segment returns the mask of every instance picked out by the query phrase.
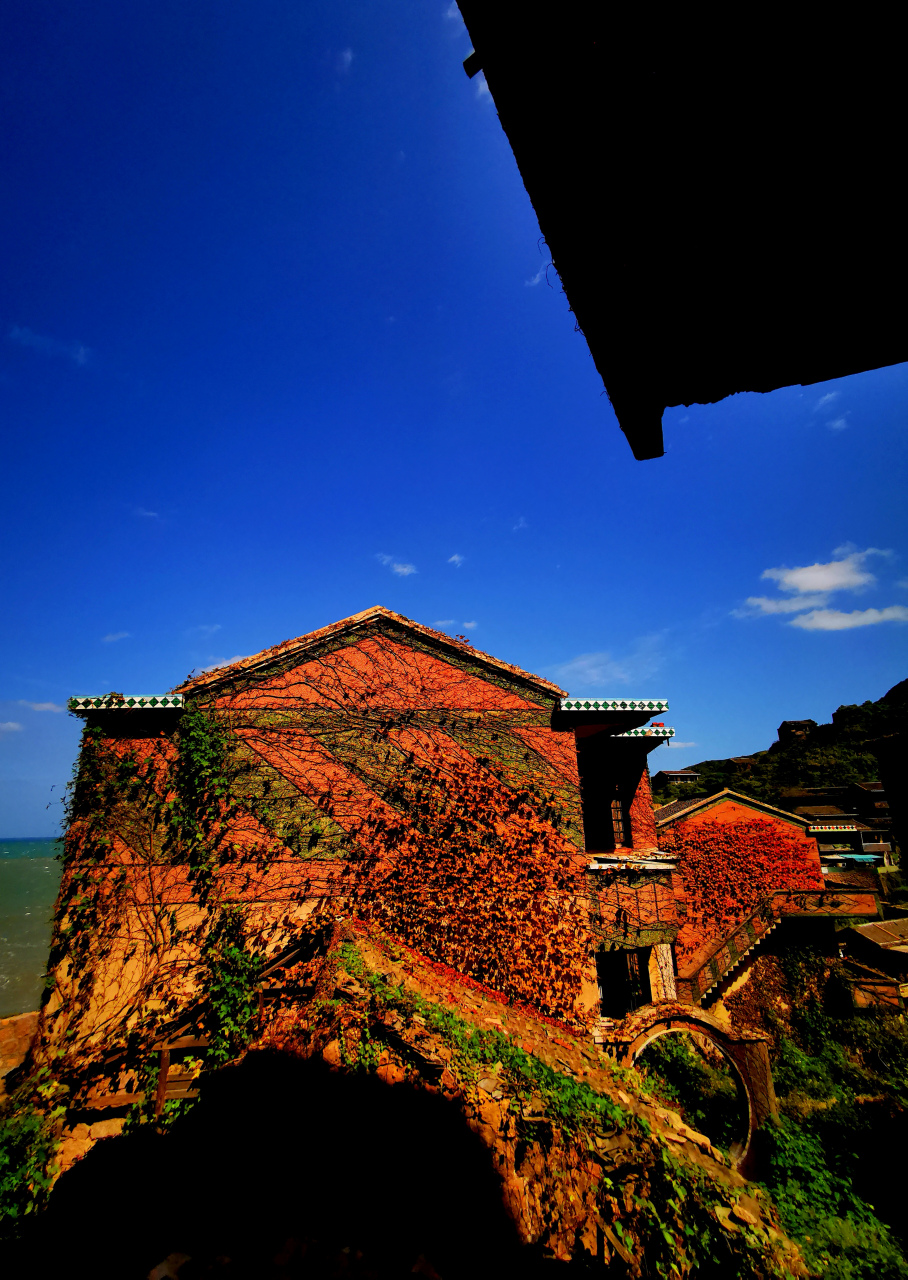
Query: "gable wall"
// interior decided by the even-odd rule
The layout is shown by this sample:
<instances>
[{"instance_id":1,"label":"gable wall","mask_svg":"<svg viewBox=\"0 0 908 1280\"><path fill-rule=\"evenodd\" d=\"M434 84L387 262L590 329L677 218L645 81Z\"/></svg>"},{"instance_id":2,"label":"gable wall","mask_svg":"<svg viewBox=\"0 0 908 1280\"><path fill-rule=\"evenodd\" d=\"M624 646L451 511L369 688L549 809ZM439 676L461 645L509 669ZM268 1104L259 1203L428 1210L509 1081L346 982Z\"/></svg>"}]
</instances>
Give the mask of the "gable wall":
<instances>
[{"instance_id":1,"label":"gable wall","mask_svg":"<svg viewBox=\"0 0 908 1280\"><path fill-rule=\"evenodd\" d=\"M127 1032L188 1008L207 987L203 940L233 909L241 910L248 947L267 956L286 945L306 915L346 905L433 958L564 1019L586 1016L591 1003L581 821L573 735L550 730L552 702L522 681L472 665L468 651L446 658L378 633L281 662L283 669L260 674L241 672L188 698L184 715L166 714L166 730L144 735L148 711L110 711L96 717L86 732L55 930L53 965L57 987L44 1013L44 1044L65 1042L84 1064ZM221 755L203 787L203 868L189 838L187 795L201 785L187 776L193 723L210 727Z\"/></svg>"},{"instance_id":2,"label":"gable wall","mask_svg":"<svg viewBox=\"0 0 908 1280\"><path fill-rule=\"evenodd\" d=\"M681 924L677 942L679 972L703 947L730 936L761 904L779 893L822 892L824 884L816 841L805 835L801 827L733 800L724 800L690 817L676 820L660 829L660 848L678 859L672 879Z\"/></svg>"}]
</instances>

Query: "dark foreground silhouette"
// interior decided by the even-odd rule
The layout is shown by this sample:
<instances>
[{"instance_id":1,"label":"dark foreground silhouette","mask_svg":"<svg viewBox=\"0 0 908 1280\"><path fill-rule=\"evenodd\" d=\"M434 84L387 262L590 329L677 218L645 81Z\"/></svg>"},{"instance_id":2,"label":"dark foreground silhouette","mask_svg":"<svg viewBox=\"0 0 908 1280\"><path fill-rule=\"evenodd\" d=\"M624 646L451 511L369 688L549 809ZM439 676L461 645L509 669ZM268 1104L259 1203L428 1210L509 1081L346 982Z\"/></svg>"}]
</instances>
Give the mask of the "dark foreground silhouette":
<instances>
[{"instance_id":1,"label":"dark foreground silhouette","mask_svg":"<svg viewBox=\"0 0 908 1280\"><path fill-rule=\"evenodd\" d=\"M500 1181L487 1148L468 1128L456 1107L445 1099L405 1085L389 1087L372 1076L332 1073L320 1060L303 1062L262 1051L208 1081L200 1102L163 1137L147 1127L131 1135L103 1141L58 1181L46 1213L0 1255L0 1270L11 1277L91 1276L97 1280L141 1280L170 1255L185 1255L178 1280L328 1277L372 1277L382 1280L421 1274L449 1279L572 1273L575 1267L546 1261L534 1250L522 1247L501 1201Z\"/></svg>"}]
</instances>

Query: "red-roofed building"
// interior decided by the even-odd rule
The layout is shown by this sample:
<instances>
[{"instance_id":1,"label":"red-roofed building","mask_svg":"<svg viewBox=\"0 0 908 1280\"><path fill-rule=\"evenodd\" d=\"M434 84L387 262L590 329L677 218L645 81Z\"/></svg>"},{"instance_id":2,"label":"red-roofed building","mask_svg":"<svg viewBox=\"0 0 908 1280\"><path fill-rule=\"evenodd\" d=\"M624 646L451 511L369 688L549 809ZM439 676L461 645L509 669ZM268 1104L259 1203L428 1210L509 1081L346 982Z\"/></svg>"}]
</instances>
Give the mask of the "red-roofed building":
<instances>
[{"instance_id":1,"label":"red-roofed building","mask_svg":"<svg viewBox=\"0 0 908 1280\"><path fill-rule=\"evenodd\" d=\"M657 1000L701 1001L783 915L876 914L875 896L854 886L827 887L807 820L730 793L669 804L653 814L647 755L675 731L651 719L667 710L666 700L569 698L557 685L381 607L374 608L227 666L191 677L167 695L76 697L69 706L86 720L54 937L55 992L45 1011L43 1034L83 1043L190 1015L205 1002L214 940L223 939L273 968L314 921L351 920L404 944L453 973L580 1029ZM78 995L84 972L92 974L92 998Z\"/></svg>"},{"instance_id":2,"label":"red-roofed building","mask_svg":"<svg viewBox=\"0 0 908 1280\"><path fill-rule=\"evenodd\" d=\"M878 884L864 875L848 881L822 861L810 816L793 814L727 789L712 796L678 800L654 812L662 856L673 863L672 881L679 920L676 951L678 997L696 1003L716 999L723 984L782 921L828 922L842 916L878 916L879 910Z\"/></svg>"},{"instance_id":3,"label":"red-roofed building","mask_svg":"<svg viewBox=\"0 0 908 1280\"><path fill-rule=\"evenodd\" d=\"M658 853L646 755L674 732L648 723L668 706L662 699L571 699L557 685L383 608L374 608L227 666L192 676L168 695L76 697L69 706L87 721L57 917L57 991L48 1013L63 1016L72 970L64 941L88 879L96 895L108 894L110 912L96 919L98 993L79 1031L85 1037L136 1017L150 973L166 961L175 976L165 1000L174 1017L203 997L205 938L241 918L244 946L272 961L313 913L359 919L458 973L578 1026L599 1012L595 956L624 930L624 947L668 945L674 928L670 892L632 887L623 869ZM156 920L173 920L163 951Z\"/></svg>"}]
</instances>

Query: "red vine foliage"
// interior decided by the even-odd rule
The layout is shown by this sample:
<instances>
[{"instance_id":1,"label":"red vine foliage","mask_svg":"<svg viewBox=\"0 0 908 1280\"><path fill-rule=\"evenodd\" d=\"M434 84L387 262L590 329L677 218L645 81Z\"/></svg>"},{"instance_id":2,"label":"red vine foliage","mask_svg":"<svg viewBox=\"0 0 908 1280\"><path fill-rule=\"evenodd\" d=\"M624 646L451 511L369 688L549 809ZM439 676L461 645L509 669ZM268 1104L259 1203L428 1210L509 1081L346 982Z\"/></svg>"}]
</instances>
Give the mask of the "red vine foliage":
<instances>
[{"instance_id":1,"label":"red vine foliage","mask_svg":"<svg viewBox=\"0 0 908 1280\"><path fill-rule=\"evenodd\" d=\"M677 943L679 969L703 943L728 937L774 891L823 890L823 882L815 841L802 835L786 823L760 818L743 821L698 820L676 823L662 834L662 851L678 856L675 878L675 895L686 907Z\"/></svg>"},{"instance_id":2,"label":"red vine foliage","mask_svg":"<svg viewBox=\"0 0 908 1280\"><path fill-rule=\"evenodd\" d=\"M510 791L475 761L454 757L423 743L423 766L401 777L393 800L406 819L395 824L376 816L359 835L369 853L357 897L364 917L426 956L472 978L514 1000L528 1001L548 1015L581 1022L586 1013L580 1002L581 983L590 961L589 910L585 880L585 857L557 829L560 814L537 790Z\"/></svg>"},{"instance_id":3,"label":"red vine foliage","mask_svg":"<svg viewBox=\"0 0 908 1280\"><path fill-rule=\"evenodd\" d=\"M184 713L150 721L145 711L110 710L86 730L75 791L53 955L55 990L43 1014L47 1044L64 1041L83 1064L89 1042L106 1055L126 1039L141 1043L195 1010L215 981L241 981L223 965L246 950L249 974L325 920L354 920L392 936L433 962L563 1023L582 1025L594 997L590 913L573 734L553 731L550 718L559 690L461 645L440 648L421 628L385 630L383 623L363 636L332 633L300 653L276 646L271 665L243 665L186 683ZM230 925L231 946L213 946ZM237 986L237 1007L243 1014L247 994Z\"/></svg>"}]
</instances>

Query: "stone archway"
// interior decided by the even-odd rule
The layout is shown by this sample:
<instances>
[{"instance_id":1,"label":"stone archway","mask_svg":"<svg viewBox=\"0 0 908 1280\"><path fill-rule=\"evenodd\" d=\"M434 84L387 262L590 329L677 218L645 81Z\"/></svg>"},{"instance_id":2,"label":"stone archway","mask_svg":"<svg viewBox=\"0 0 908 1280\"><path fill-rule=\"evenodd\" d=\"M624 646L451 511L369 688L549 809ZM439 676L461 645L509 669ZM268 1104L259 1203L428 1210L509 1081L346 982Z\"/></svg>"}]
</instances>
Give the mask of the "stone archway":
<instances>
[{"instance_id":1,"label":"stone archway","mask_svg":"<svg viewBox=\"0 0 908 1280\"><path fill-rule=\"evenodd\" d=\"M602 1047L613 1054L623 1066L631 1066L650 1043L663 1035L686 1031L705 1037L719 1049L731 1065L741 1084L747 1102L748 1120L747 1135L743 1150L736 1162L736 1169L747 1177L752 1175L754 1162L753 1135L769 1117L778 1114L768 1051L769 1037L750 1029L728 1027L699 1007L664 1001L639 1008L623 1020L601 1034Z\"/></svg>"}]
</instances>

